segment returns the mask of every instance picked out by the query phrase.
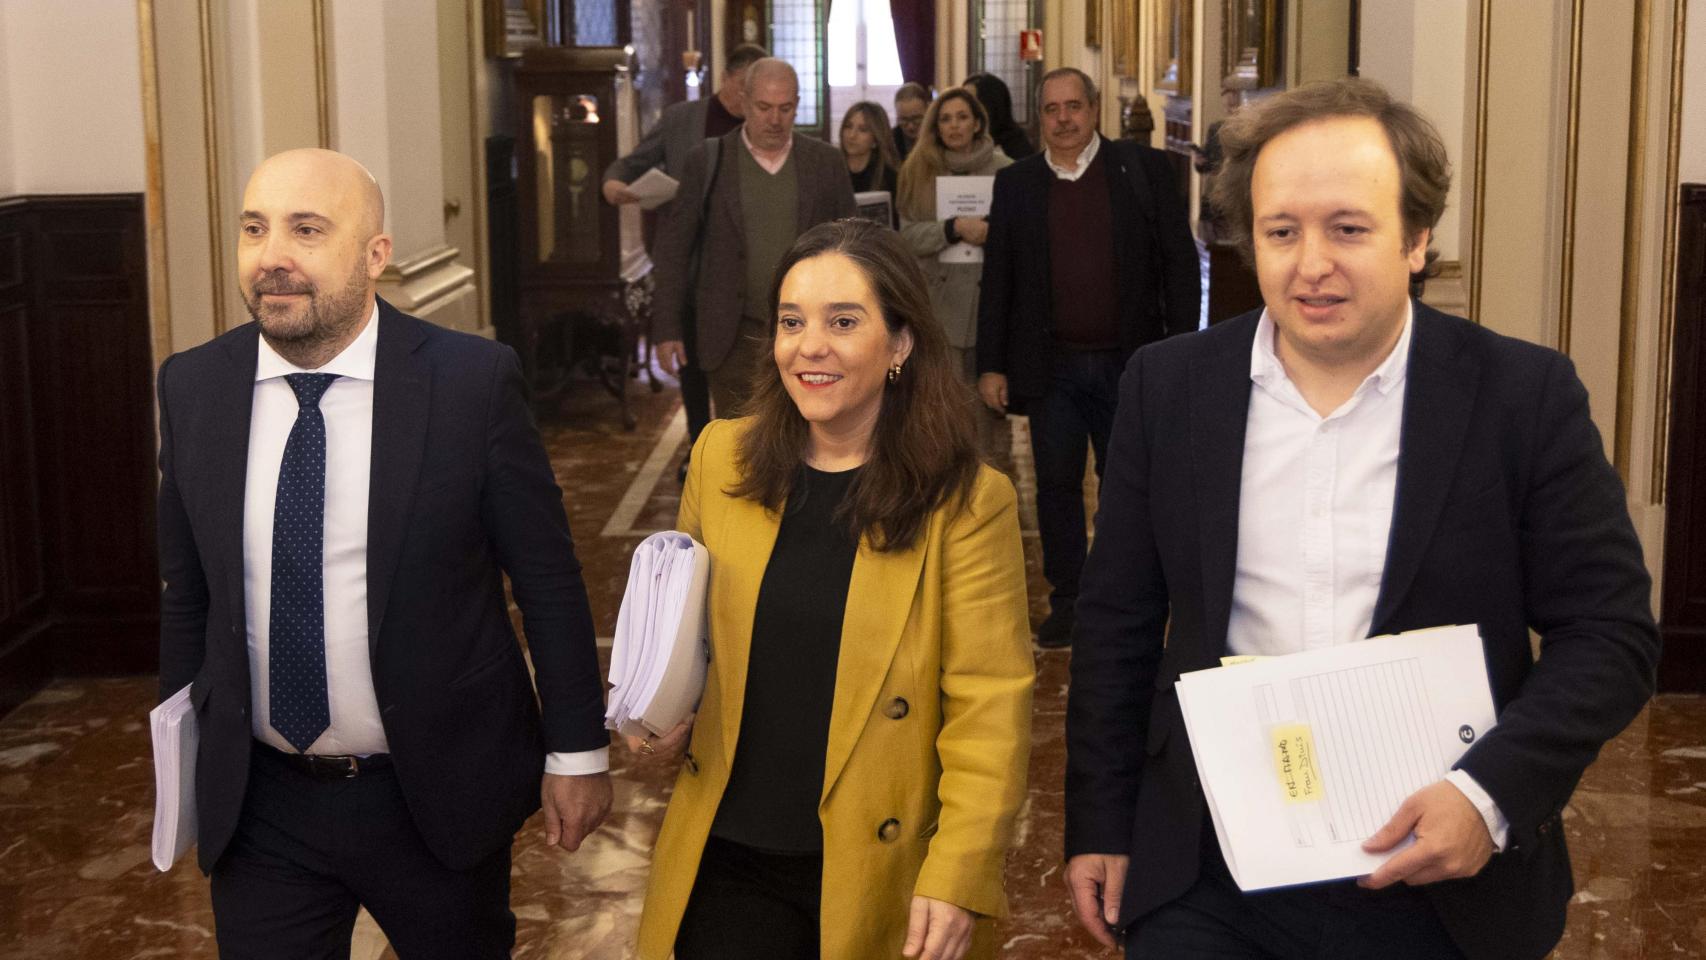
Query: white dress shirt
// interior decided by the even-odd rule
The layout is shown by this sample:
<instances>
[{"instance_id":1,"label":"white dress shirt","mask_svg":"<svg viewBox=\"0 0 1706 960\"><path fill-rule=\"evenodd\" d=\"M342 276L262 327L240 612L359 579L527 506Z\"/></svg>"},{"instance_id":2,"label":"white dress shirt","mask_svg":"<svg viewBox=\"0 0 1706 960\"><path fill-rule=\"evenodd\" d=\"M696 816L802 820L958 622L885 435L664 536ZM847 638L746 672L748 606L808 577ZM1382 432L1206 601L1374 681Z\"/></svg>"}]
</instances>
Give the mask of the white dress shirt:
<instances>
[{"instance_id":1,"label":"white dress shirt","mask_svg":"<svg viewBox=\"0 0 1706 960\"><path fill-rule=\"evenodd\" d=\"M1342 405L1324 417L1315 412L1289 378L1273 347L1276 327L1264 309L1252 344L1250 393L1242 469L1235 581L1227 634L1230 654L1273 656L1355 642L1368 637L1384 571L1396 491L1401 428L1413 317L1407 314L1397 346ZM1497 847L1503 848L1509 825L1489 796L1467 773L1455 769L1446 776L1480 811Z\"/></svg>"},{"instance_id":2,"label":"white dress shirt","mask_svg":"<svg viewBox=\"0 0 1706 960\"><path fill-rule=\"evenodd\" d=\"M741 128L741 142L761 168L769 174L774 175L780 172L791 154L792 144L791 136L781 152L773 157L760 153L748 136L744 123Z\"/></svg>"},{"instance_id":3,"label":"white dress shirt","mask_svg":"<svg viewBox=\"0 0 1706 960\"><path fill-rule=\"evenodd\" d=\"M367 755L389 752L374 689L368 643L367 596L367 540L373 418L373 395L379 320L377 303L362 330L350 345L318 370L303 370L283 358L261 337L258 344L246 473L243 537L245 607L251 688L251 724L253 736L282 751L295 751L270 724L269 685L269 633L272 537L278 477L287 440L300 406L285 376L296 373L337 374L318 404L326 425L326 466L323 553L323 617L330 724L306 753ZM590 751L547 755L547 772L579 774L608 770L607 748Z\"/></svg>"},{"instance_id":4,"label":"white dress shirt","mask_svg":"<svg viewBox=\"0 0 1706 960\"><path fill-rule=\"evenodd\" d=\"M1069 181L1076 181L1082 177L1099 151L1102 138L1099 133L1095 133L1090 141L1080 153L1074 165L1069 167L1057 163L1051 150L1045 148L1044 155L1045 161L1058 179Z\"/></svg>"}]
</instances>

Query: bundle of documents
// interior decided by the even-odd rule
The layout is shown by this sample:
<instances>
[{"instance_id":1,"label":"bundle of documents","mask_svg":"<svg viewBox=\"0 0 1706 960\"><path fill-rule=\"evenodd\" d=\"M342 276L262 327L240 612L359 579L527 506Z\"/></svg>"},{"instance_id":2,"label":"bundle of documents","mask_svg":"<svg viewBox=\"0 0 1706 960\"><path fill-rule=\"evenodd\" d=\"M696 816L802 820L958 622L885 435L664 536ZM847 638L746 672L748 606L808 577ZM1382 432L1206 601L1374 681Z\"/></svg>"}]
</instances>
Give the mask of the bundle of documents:
<instances>
[{"instance_id":1,"label":"bundle of documents","mask_svg":"<svg viewBox=\"0 0 1706 960\"><path fill-rule=\"evenodd\" d=\"M696 709L704 687L707 665L705 602L710 566L709 551L684 532L664 531L650 536L636 546L614 636L606 726L630 737L667 733Z\"/></svg>"},{"instance_id":2,"label":"bundle of documents","mask_svg":"<svg viewBox=\"0 0 1706 960\"><path fill-rule=\"evenodd\" d=\"M1494 726L1495 716L1482 643L1474 626L1450 626L1417 631L1280 657L1262 658L1182 675L1176 685L1201 783L1225 860L1240 888L1246 891L1367 875L1397 851L1366 853L1360 844L1385 824L1410 794L1441 779L1476 740Z\"/></svg>"},{"instance_id":3,"label":"bundle of documents","mask_svg":"<svg viewBox=\"0 0 1706 960\"><path fill-rule=\"evenodd\" d=\"M196 840L195 772L199 733L190 695L191 685L186 686L155 707L149 715L155 770L156 802L152 841L152 861L160 871L167 872Z\"/></svg>"}]
</instances>

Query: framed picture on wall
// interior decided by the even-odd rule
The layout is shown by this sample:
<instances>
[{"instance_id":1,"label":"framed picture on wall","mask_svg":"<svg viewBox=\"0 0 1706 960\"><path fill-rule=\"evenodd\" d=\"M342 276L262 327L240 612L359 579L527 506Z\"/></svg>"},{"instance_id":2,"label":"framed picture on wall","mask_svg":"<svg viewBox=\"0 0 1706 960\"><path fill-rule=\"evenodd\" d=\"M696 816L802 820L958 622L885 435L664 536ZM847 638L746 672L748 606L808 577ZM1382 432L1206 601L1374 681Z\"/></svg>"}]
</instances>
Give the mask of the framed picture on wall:
<instances>
[{"instance_id":1,"label":"framed picture on wall","mask_svg":"<svg viewBox=\"0 0 1706 960\"><path fill-rule=\"evenodd\" d=\"M1156 18L1154 26L1155 56L1155 89L1187 97L1191 90L1193 19L1191 0L1157 0L1154 6Z\"/></svg>"},{"instance_id":2,"label":"framed picture on wall","mask_svg":"<svg viewBox=\"0 0 1706 960\"><path fill-rule=\"evenodd\" d=\"M1280 41L1283 31L1283 0L1225 0L1225 10L1223 63L1227 65L1227 74L1234 74L1260 88L1272 87L1281 82Z\"/></svg>"},{"instance_id":3,"label":"framed picture on wall","mask_svg":"<svg viewBox=\"0 0 1706 960\"><path fill-rule=\"evenodd\" d=\"M493 58L519 58L526 49L546 43L546 9L544 0L484 0L486 55Z\"/></svg>"},{"instance_id":4,"label":"framed picture on wall","mask_svg":"<svg viewBox=\"0 0 1706 960\"><path fill-rule=\"evenodd\" d=\"M1102 27L1101 0L1085 0L1085 37L1084 42L1087 47L1098 48L1102 45Z\"/></svg>"}]
</instances>

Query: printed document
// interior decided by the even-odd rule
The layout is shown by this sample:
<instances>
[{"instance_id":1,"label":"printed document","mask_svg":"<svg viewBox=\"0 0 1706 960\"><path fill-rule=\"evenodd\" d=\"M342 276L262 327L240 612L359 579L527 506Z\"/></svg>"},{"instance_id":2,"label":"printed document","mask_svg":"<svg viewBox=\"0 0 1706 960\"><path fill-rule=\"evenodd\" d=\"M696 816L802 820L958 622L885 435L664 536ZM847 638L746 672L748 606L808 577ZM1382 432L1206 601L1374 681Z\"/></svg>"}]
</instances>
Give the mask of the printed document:
<instances>
[{"instance_id":1,"label":"printed document","mask_svg":"<svg viewBox=\"0 0 1706 960\"><path fill-rule=\"evenodd\" d=\"M196 840L197 826L194 786L199 733L190 694L191 685L187 685L150 711L149 718L155 770L156 803L152 839L152 861L161 872L167 872Z\"/></svg>"},{"instance_id":2,"label":"printed document","mask_svg":"<svg viewBox=\"0 0 1706 960\"><path fill-rule=\"evenodd\" d=\"M1366 875L1403 847L1379 853L1364 853L1360 844L1384 825L1410 794L1441 779L1476 740L1494 727L1495 716L1482 644L1475 626L1450 626L1417 631L1279 657L1261 658L1181 675L1176 687L1198 772L1224 858L1240 888L1247 891Z\"/></svg>"},{"instance_id":3,"label":"printed document","mask_svg":"<svg viewBox=\"0 0 1706 960\"><path fill-rule=\"evenodd\" d=\"M628 191L639 198L639 206L644 210L652 210L672 200L679 187L679 182L663 172L661 168L654 167L627 185Z\"/></svg>"},{"instance_id":4,"label":"printed document","mask_svg":"<svg viewBox=\"0 0 1706 960\"><path fill-rule=\"evenodd\" d=\"M941 176L936 179L936 215L940 221L962 216L973 217L986 217L990 212L994 176ZM962 242L949 245L938 254L938 261L945 263L980 263L983 259L983 248Z\"/></svg>"},{"instance_id":5,"label":"printed document","mask_svg":"<svg viewBox=\"0 0 1706 960\"><path fill-rule=\"evenodd\" d=\"M710 569L709 551L686 533L666 531L648 536L635 549L613 641L606 727L632 737L666 733L697 708L705 683L707 664L705 601Z\"/></svg>"}]
</instances>

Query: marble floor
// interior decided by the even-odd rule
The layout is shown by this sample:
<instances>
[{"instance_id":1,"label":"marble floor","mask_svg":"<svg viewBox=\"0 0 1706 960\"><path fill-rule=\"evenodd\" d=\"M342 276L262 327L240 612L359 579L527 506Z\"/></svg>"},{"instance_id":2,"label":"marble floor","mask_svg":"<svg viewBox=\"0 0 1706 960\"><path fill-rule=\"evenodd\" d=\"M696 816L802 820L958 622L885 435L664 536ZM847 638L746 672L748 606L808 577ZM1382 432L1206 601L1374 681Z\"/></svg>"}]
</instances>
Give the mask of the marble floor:
<instances>
[{"instance_id":1,"label":"marble floor","mask_svg":"<svg viewBox=\"0 0 1706 960\"><path fill-rule=\"evenodd\" d=\"M144 719L153 699L153 678L58 680L0 722L0 960L125 960L150 957L203 958L215 956L207 883L188 861L162 875L148 862L153 780ZM1565 814L1578 887L1559 958L1706 957L1706 698L1664 697L1649 707L1588 772ZM542 428L562 482L602 637L611 634L631 549L646 533L672 525L678 488L673 480L683 432L673 394L633 390L641 427L624 433L610 399L579 383L551 405ZM614 752L616 803L612 819L573 856L545 847L533 828L517 837L513 903L518 919L517 958L612 960L628 957L650 851L673 771ZM1061 879L1062 741L1068 652L1038 653L1037 708L1028 802L1007 877L1015 914L1005 927L1003 956L1024 960L1111 957L1074 928ZM1022 422L1015 421L1014 453L1004 464L1018 479L1028 527L1034 525L1034 494ZM356 960L389 960L395 955L365 916L356 931ZM1035 618L1046 612L1035 536L1026 543Z\"/></svg>"}]
</instances>

